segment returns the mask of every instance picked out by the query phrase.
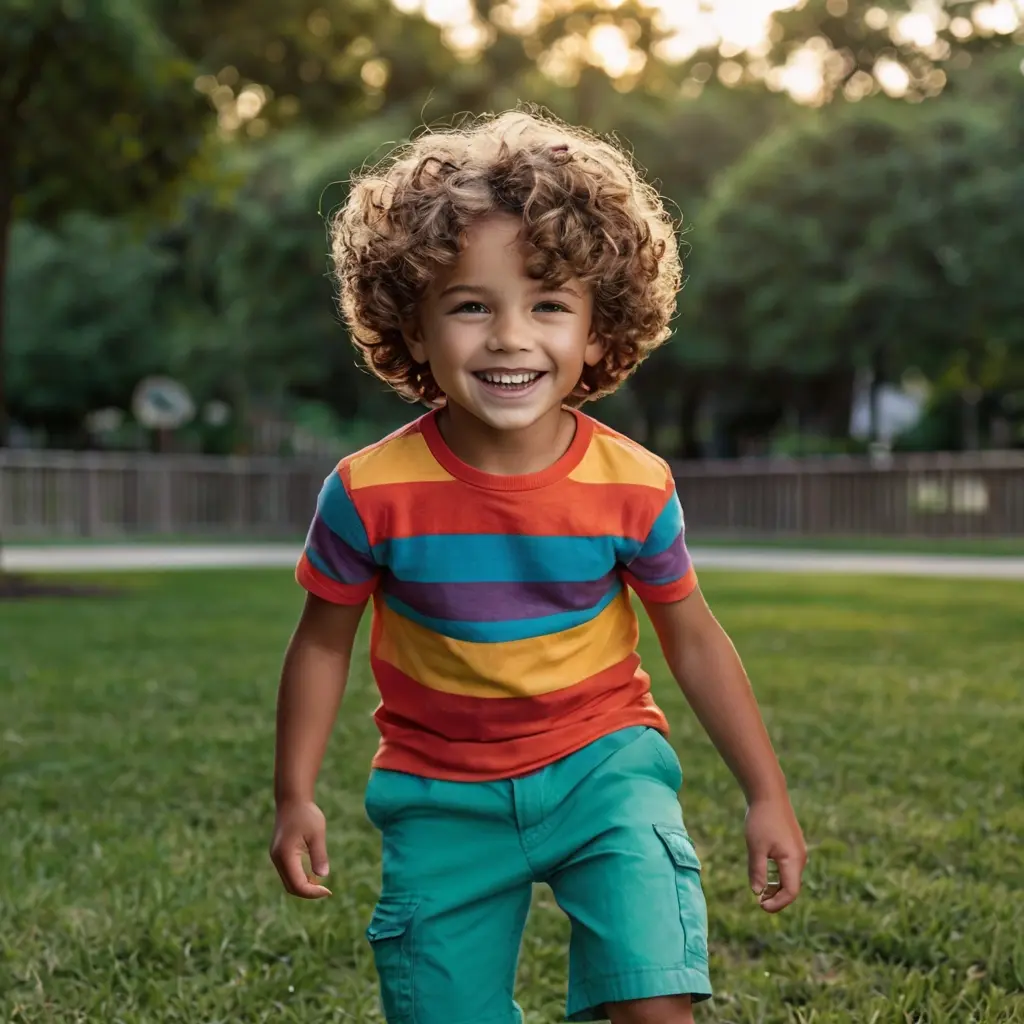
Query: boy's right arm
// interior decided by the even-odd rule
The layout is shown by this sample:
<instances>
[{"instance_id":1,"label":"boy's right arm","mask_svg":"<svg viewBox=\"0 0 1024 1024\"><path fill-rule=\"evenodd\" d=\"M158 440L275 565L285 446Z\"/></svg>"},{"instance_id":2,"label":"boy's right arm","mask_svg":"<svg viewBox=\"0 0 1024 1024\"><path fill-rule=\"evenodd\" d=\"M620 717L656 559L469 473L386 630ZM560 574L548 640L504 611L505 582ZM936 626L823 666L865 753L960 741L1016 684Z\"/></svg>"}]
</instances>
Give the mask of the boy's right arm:
<instances>
[{"instance_id":1,"label":"boy's right arm","mask_svg":"<svg viewBox=\"0 0 1024 1024\"><path fill-rule=\"evenodd\" d=\"M328 874L324 817L314 800L315 784L347 680L354 640L366 601L355 605L335 604L308 593L305 606L286 653L278 695L274 787L276 818L270 855L288 893L313 900L331 895L328 889L307 879L302 856L308 854L314 875L322 877Z\"/></svg>"}]
</instances>

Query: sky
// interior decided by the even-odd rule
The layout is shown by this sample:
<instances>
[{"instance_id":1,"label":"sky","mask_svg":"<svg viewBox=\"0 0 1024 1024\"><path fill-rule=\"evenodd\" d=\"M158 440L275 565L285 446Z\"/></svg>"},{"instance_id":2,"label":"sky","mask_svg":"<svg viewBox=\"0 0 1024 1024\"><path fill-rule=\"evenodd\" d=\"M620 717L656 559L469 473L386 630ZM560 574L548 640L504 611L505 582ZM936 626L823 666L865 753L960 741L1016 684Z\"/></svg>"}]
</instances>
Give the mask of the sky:
<instances>
[{"instance_id":1,"label":"sky","mask_svg":"<svg viewBox=\"0 0 1024 1024\"><path fill-rule=\"evenodd\" d=\"M796 6L801 0L640 0L652 11L669 35L659 49L659 56L669 60L684 60L699 50L719 46L725 58L766 46L771 13ZM614 25L597 26L585 41L568 41L575 49L562 55L565 64L581 59L602 65L614 78L640 70L645 59ZM395 6L404 11L421 13L429 20L445 28L448 43L456 49L477 50L486 40L483 27L473 22L472 0L392 0ZM895 33L925 48L935 44L937 25L947 17L939 0L910 0L911 11L892 21L880 7L869 12ZM977 0L970 18L956 17L951 28L959 35L981 31L1010 34L1024 22L1024 0ZM795 54L788 67L776 70L777 85L798 99L813 101L821 92L823 77L823 53L811 49ZM507 26L528 33L545 11L553 7L572 9L575 0L505 0L495 12ZM878 84L892 95L899 95L910 82L906 71L893 60L876 69ZM622 0L602 0L610 11L621 5ZM557 77L559 54L555 54L549 70ZM841 9L846 0L829 0Z\"/></svg>"},{"instance_id":2,"label":"sky","mask_svg":"<svg viewBox=\"0 0 1024 1024\"><path fill-rule=\"evenodd\" d=\"M644 0L645 6L657 12L665 27L677 33L679 57L685 57L697 49L720 40L745 48L763 40L771 12L793 5L791 0ZM468 23L472 10L470 0L393 0L395 6L408 12L419 11L434 23L454 26ZM527 28L546 6L572 6L564 0L508 0L503 6L510 21ZM605 0L605 6L612 10L621 5L617 0Z\"/></svg>"}]
</instances>

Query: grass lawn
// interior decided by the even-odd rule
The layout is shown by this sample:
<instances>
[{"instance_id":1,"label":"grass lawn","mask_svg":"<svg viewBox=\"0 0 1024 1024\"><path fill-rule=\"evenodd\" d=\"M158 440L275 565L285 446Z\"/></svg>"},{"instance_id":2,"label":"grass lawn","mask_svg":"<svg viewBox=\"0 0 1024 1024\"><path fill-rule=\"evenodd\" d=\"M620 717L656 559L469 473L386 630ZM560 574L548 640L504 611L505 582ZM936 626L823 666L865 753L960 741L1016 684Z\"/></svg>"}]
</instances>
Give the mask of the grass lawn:
<instances>
[{"instance_id":1,"label":"grass lawn","mask_svg":"<svg viewBox=\"0 0 1024 1024\"><path fill-rule=\"evenodd\" d=\"M321 801L328 817L335 897L314 905L285 898L266 856L272 810L270 784L275 676L300 599L287 571L126 576L120 598L0 605L0 1020L9 1024L283 1022L379 1022L370 952L363 938L378 880L378 838L363 816L361 791L375 743L373 682L364 666L356 670L322 778ZM697 1020L757 1024L999 1024L1024 1020L1024 586L1014 584L707 574L704 589L746 658L788 774L812 852L804 897L777 920L760 913L746 886L741 797L664 671L648 632L644 651L687 773L684 808L705 864L717 998ZM561 1020L567 927L545 890L539 888L522 959L519 994L530 1024Z\"/></svg>"}]
</instances>

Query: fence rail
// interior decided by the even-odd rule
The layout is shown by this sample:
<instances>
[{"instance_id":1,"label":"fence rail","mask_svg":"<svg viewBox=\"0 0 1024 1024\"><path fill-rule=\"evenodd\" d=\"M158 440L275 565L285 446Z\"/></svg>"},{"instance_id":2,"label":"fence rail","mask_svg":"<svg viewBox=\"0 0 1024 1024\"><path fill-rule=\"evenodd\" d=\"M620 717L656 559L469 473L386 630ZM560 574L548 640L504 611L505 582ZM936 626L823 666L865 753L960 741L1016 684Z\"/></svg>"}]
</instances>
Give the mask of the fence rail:
<instances>
[{"instance_id":1,"label":"fence rail","mask_svg":"<svg viewBox=\"0 0 1024 1024\"><path fill-rule=\"evenodd\" d=\"M867 458L780 459L678 464L673 466L690 530L696 534L743 537L836 536L967 538L1024 537L1024 451L896 456L884 463ZM155 537L295 537L305 533L318 490L332 463L328 458L294 459L0 450L0 536L7 540Z\"/></svg>"}]
</instances>

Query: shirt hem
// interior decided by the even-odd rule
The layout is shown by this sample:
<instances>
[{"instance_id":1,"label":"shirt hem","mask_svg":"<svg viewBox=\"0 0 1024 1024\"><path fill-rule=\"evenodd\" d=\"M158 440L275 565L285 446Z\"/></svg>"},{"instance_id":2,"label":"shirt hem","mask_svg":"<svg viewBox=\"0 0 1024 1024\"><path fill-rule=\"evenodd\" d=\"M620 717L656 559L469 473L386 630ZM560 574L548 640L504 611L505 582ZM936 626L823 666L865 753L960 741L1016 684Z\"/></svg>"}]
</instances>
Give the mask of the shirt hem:
<instances>
[{"instance_id":1,"label":"shirt hem","mask_svg":"<svg viewBox=\"0 0 1024 1024\"><path fill-rule=\"evenodd\" d=\"M532 774L575 753L594 742L623 729L639 726L654 728L667 738L670 732L667 720L660 708L652 707L611 720L605 721L582 733L571 743L529 761L510 764L501 769L475 772L450 766L439 765L400 748L390 750L385 739L381 744L371 764L373 770L393 771L438 781L461 782L489 782L510 780Z\"/></svg>"},{"instance_id":2,"label":"shirt hem","mask_svg":"<svg viewBox=\"0 0 1024 1024\"><path fill-rule=\"evenodd\" d=\"M304 555L296 566L295 575L296 582L306 591L332 604L351 606L362 604L368 600L376 588L377 580L373 578L357 585L345 584L329 580L317 575L315 570Z\"/></svg>"}]
</instances>

